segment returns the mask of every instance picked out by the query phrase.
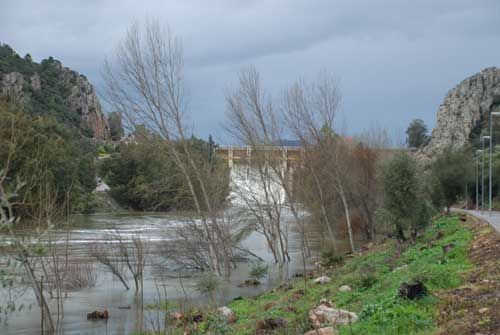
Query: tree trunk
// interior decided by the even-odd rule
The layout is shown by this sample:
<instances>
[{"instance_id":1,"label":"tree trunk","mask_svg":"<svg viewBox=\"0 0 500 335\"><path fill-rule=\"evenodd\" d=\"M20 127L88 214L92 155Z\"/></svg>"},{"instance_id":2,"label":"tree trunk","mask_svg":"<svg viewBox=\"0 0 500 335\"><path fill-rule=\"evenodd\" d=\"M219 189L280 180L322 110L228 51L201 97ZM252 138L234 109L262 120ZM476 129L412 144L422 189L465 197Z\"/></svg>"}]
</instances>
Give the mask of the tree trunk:
<instances>
[{"instance_id":1,"label":"tree trunk","mask_svg":"<svg viewBox=\"0 0 500 335\"><path fill-rule=\"evenodd\" d=\"M396 224L396 229L398 237L401 241L406 241L406 237L405 237L403 229L401 224L399 223Z\"/></svg>"},{"instance_id":2,"label":"tree trunk","mask_svg":"<svg viewBox=\"0 0 500 335\"><path fill-rule=\"evenodd\" d=\"M23 259L23 265L25 269L29 279L31 285L33 289L38 303L42 313L43 313L44 324L47 325L49 333L50 334L54 333L55 329L49 308L45 298L42 292L42 288L36 279L34 272L30 265L28 260L23 251L21 251Z\"/></svg>"},{"instance_id":3,"label":"tree trunk","mask_svg":"<svg viewBox=\"0 0 500 335\"><path fill-rule=\"evenodd\" d=\"M339 195L340 195L343 204L348 230L349 240L351 248L351 250L354 254L355 250L355 245L354 247L352 228L349 209L346 197L343 190L342 186L340 182L338 182Z\"/></svg>"},{"instance_id":4,"label":"tree trunk","mask_svg":"<svg viewBox=\"0 0 500 335\"><path fill-rule=\"evenodd\" d=\"M324 205L324 198L322 188L320 183L315 173L310 169L314 178L316 186L318 189L320 204L321 209L323 218L327 227L328 232L332 241L333 248L335 253L337 253L337 243L333 229L330 224L325 206Z\"/></svg>"}]
</instances>

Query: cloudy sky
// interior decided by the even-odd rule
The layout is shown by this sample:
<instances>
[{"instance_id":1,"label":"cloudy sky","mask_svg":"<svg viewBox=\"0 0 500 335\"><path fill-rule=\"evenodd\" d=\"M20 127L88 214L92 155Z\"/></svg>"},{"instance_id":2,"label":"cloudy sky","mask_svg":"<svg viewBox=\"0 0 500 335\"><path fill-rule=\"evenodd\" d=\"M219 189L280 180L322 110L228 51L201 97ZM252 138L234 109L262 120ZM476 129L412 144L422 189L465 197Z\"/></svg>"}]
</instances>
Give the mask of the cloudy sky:
<instances>
[{"instance_id":1,"label":"cloudy sky","mask_svg":"<svg viewBox=\"0 0 500 335\"><path fill-rule=\"evenodd\" d=\"M183 39L191 97L192 119L197 134L205 137L210 133L223 142L227 141L220 128L224 118L224 93L243 66L254 65L259 70L267 88L277 94L292 81L300 77L312 77L325 68L336 75L342 95L341 115L338 119L338 126L352 135L372 126L386 127L400 137L411 118L421 118L432 128L435 123L435 114L447 91L463 79L489 66L500 66L500 0L215 0L82 0L0 0L0 42L9 44L22 55L28 52L38 61L49 56L59 59L66 65L86 75L99 88L102 82L100 72L105 56L110 54L132 21L152 17L169 24L173 31Z\"/></svg>"}]
</instances>

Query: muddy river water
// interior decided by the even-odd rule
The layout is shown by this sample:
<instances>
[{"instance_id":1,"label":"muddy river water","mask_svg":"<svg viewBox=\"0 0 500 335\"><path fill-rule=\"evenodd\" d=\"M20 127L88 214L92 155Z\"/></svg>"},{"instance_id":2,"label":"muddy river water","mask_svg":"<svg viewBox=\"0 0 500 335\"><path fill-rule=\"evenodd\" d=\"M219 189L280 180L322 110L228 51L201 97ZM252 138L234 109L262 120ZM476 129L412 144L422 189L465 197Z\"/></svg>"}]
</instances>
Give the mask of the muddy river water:
<instances>
[{"instance_id":1,"label":"muddy river water","mask_svg":"<svg viewBox=\"0 0 500 335\"><path fill-rule=\"evenodd\" d=\"M143 297L145 305L158 302L159 290L171 300L188 300L193 304L202 304L207 302L207 298L198 294L194 287L199 275L195 274L179 279L182 269L173 270L167 268L159 250L172 239L172 232L186 222L182 215L176 215L161 213L127 213L101 214L74 216L70 226L55 228L52 234L52 239L61 243L68 241L67 246L70 261L88 263L95 267L96 285L89 288L69 290L64 301L64 316L62 320L62 334L98 335L107 334L131 334L142 326L146 327L157 318L157 312L149 311L141 318L141 311L134 288L133 280L129 278L131 289L127 291L120 282L91 256L90 249L97 244L106 242L111 232L119 231L122 237L140 236L147 246L146 265L144 279ZM270 273L259 288L239 285L246 280L252 265L248 262L240 262L227 280L223 281L217 298L219 304L223 304L239 296L253 296L266 289L276 286L284 271L292 275L303 270L303 265L299 235L292 225L289 231L289 245L291 261L286 270L280 269L273 264L271 254L262 235L254 232L245 238L243 245L270 265ZM41 315L31 288L23 291L20 285L11 289L0 289L0 305L4 305L10 300L14 300L17 307L24 306L21 310L2 316L0 323L0 335L15 335L40 334ZM309 238L313 254L318 255L324 242L324 235L320 228L310 225ZM109 310L110 318L106 321L87 321L86 314L93 310ZM54 298L50 301L52 312L57 308ZM308 266L312 266L314 258L307 260ZM30 231L26 230L25 234L29 237Z\"/></svg>"}]
</instances>

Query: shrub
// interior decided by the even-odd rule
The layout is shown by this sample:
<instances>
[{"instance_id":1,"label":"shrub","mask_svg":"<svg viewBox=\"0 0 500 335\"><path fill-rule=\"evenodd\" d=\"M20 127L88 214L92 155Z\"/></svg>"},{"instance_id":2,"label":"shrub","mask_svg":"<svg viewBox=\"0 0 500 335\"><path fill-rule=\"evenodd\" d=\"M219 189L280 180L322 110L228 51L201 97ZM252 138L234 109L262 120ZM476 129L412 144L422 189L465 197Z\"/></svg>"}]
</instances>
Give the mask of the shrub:
<instances>
[{"instance_id":1,"label":"shrub","mask_svg":"<svg viewBox=\"0 0 500 335\"><path fill-rule=\"evenodd\" d=\"M337 265L341 265L344 261L344 257L341 255L336 254L334 251L330 250L331 251L326 251L321 254L321 265L327 267L335 266Z\"/></svg>"},{"instance_id":2,"label":"shrub","mask_svg":"<svg viewBox=\"0 0 500 335\"><path fill-rule=\"evenodd\" d=\"M267 265L263 263L255 263L252 267L249 274L250 276L251 277L257 280L260 280L265 277L268 273L269 269Z\"/></svg>"}]
</instances>

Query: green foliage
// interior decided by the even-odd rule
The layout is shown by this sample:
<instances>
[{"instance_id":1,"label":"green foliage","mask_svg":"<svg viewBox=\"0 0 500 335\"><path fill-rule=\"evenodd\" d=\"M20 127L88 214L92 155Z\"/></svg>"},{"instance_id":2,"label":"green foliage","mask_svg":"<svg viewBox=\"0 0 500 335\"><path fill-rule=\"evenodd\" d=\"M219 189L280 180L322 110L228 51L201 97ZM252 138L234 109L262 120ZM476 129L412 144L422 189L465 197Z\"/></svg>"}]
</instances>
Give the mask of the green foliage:
<instances>
[{"instance_id":1,"label":"green foliage","mask_svg":"<svg viewBox=\"0 0 500 335\"><path fill-rule=\"evenodd\" d=\"M63 126L52 117L48 116L31 116L21 111L19 107L0 101L0 170L7 168L8 183L6 187L12 189L16 180L22 180L26 185L20 189L17 199L16 210L29 217L35 217L45 210L49 210L51 206L65 212L68 208L61 209L62 205L75 209L82 209L91 199L91 193L95 187L95 168L94 164L95 148L89 140L82 138L73 130Z\"/></svg>"},{"instance_id":2,"label":"green foliage","mask_svg":"<svg viewBox=\"0 0 500 335\"><path fill-rule=\"evenodd\" d=\"M230 325L226 321L224 316L220 315L220 313L212 313L208 316L208 320L204 324L203 330L200 328L201 334L212 335L218 335L233 334Z\"/></svg>"},{"instance_id":3,"label":"green foliage","mask_svg":"<svg viewBox=\"0 0 500 335\"><path fill-rule=\"evenodd\" d=\"M124 144L119 146L116 152L110 158L102 160L99 168L101 176L111 188L110 195L123 206L139 210L158 211L181 210L192 210L194 205L185 177L181 172L172 157L164 141L143 129L136 131L136 143ZM216 190L207 189L212 195L213 206L220 206L224 202L229 190L229 177L228 170L224 163L215 157L207 142L194 138L188 143L194 160L202 169L206 173L210 175L206 177L208 187L212 187Z\"/></svg>"},{"instance_id":4,"label":"green foliage","mask_svg":"<svg viewBox=\"0 0 500 335\"><path fill-rule=\"evenodd\" d=\"M97 149L98 154L101 155L111 154L115 152L115 148L112 144L108 143L103 143L105 144L100 145Z\"/></svg>"},{"instance_id":5,"label":"green foliage","mask_svg":"<svg viewBox=\"0 0 500 335\"><path fill-rule=\"evenodd\" d=\"M418 148L423 146L427 144L429 140L428 131L426 126L423 120L419 119L415 119L411 121L411 122L406 131L407 137L407 145L410 147L414 147Z\"/></svg>"},{"instance_id":6,"label":"green foliage","mask_svg":"<svg viewBox=\"0 0 500 335\"><path fill-rule=\"evenodd\" d=\"M398 238L405 240L406 238L404 231L408 229L412 230L413 235L416 235L416 230L426 225L430 218L430 212L423 193L422 184L419 180L416 161L406 153L400 153L386 163L382 172L382 179L384 190L384 194L383 209L379 212L381 218L391 223L395 227Z\"/></svg>"},{"instance_id":7,"label":"green foliage","mask_svg":"<svg viewBox=\"0 0 500 335\"><path fill-rule=\"evenodd\" d=\"M25 83L22 89L24 107L25 111L31 114L36 115L50 116L56 119L57 122L78 130L83 136L90 137L94 135L91 129L80 129L81 123L81 116L77 113L69 112L67 99L71 93L70 88L77 82L73 82L77 76L77 72L73 72L69 80L67 74L59 61L51 57L43 60L39 64L34 62L29 54L23 58L18 55L12 48L5 44L0 44L0 77L4 74L15 72L22 73ZM33 75L39 76L41 86L35 90L30 83Z\"/></svg>"},{"instance_id":8,"label":"green foliage","mask_svg":"<svg viewBox=\"0 0 500 335\"><path fill-rule=\"evenodd\" d=\"M328 267L340 265L344 262L344 258L343 256L336 253L332 250L328 250L330 251L326 251L321 254L321 265L325 267Z\"/></svg>"},{"instance_id":9,"label":"green foliage","mask_svg":"<svg viewBox=\"0 0 500 335\"><path fill-rule=\"evenodd\" d=\"M124 131L122 123L122 117L121 113L117 112L112 112L108 114L108 124L110 128L111 138L114 141L119 141L124 135Z\"/></svg>"},{"instance_id":10,"label":"green foliage","mask_svg":"<svg viewBox=\"0 0 500 335\"><path fill-rule=\"evenodd\" d=\"M196 284L195 289L198 292L203 295L210 297L212 304L216 303L215 302L215 296L221 285L220 279L215 273L211 272L205 272L200 278Z\"/></svg>"},{"instance_id":11,"label":"green foliage","mask_svg":"<svg viewBox=\"0 0 500 335\"><path fill-rule=\"evenodd\" d=\"M15 71L22 73L24 75L32 75L36 70L36 64L32 63L31 56L23 58L18 55L11 47L6 44L0 44L0 74L3 74Z\"/></svg>"},{"instance_id":12,"label":"green foliage","mask_svg":"<svg viewBox=\"0 0 500 335\"><path fill-rule=\"evenodd\" d=\"M433 180L433 184L432 197L434 202L438 204L441 202L448 208L457 202L458 198L464 195L465 190L465 186L473 180L474 172L474 167L471 153L465 148L457 150L450 147L445 149L433 162L430 167ZM441 195L442 200L438 199Z\"/></svg>"},{"instance_id":13,"label":"green foliage","mask_svg":"<svg viewBox=\"0 0 500 335\"><path fill-rule=\"evenodd\" d=\"M262 263L254 263L251 269L249 274L251 278L253 278L257 280L260 280L267 276L268 272L269 272L269 268L266 264Z\"/></svg>"}]
</instances>

